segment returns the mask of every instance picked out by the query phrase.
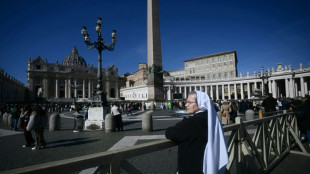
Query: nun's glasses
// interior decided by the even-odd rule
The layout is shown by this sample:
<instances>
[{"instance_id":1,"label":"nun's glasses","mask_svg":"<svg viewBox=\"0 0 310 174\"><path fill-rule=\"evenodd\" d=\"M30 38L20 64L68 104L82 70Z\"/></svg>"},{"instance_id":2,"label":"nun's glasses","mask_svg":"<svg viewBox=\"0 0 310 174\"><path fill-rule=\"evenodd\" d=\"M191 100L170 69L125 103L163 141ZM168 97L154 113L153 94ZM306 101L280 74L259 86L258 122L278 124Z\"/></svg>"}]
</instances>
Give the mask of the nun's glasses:
<instances>
[{"instance_id":1,"label":"nun's glasses","mask_svg":"<svg viewBox=\"0 0 310 174\"><path fill-rule=\"evenodd\" d=\"M187 101L186 104L190 104L189 105L197 102L191 102Z\"/></svg>"}]
</instances>

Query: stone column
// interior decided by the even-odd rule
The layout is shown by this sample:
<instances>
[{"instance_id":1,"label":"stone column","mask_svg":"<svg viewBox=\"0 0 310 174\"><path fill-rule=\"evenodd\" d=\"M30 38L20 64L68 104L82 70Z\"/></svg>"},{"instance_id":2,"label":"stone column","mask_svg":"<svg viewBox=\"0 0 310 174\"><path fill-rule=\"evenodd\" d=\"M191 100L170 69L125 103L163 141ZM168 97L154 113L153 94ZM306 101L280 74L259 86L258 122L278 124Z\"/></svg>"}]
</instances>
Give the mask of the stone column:
<instances>
[{"instance_id":1,"label":"stone column","mask_svg":"<svg viewBox=\"0 0 310 174\"><path fill-rule=\"evenodd\" d=\"M71 98L71 79L68 79L68 98Z\"/></svg>"},{"instance_id":2,"label":"stone column","mask_svg":"<svg viewBox=\"0 0 310 174\"><path fill-rule=\"evenodd\" d=\"M65 81L65 98L68 98L68 82L66 78Z\"/></svg>"},{"instance_id":3,"label":"stone column","mask_svg":"<svg viewBox=\"0 0 310 174\"><path fill-rule=\"evenodd\" d=\"M269 93L272 93L272 89L271 80L268 81Z\"/></svg>"},{"instance_id":4,"label":"stone column","mask_svg":"<svg viewBox=\"0 0 310 174\"><path fill-rule=\"evenodd\" d=\"M46 76L44 79L44 89L43 87L44 91L44 97L46 98L50 97L48 95L48 89L49 91L48 86L48 79Z\"/></svg>"},{"instance_id":5,"label":"stone column","mask_svg":"<svg viewBox=\"0 0 310 174\"><path fill-rule=\"evenodd\" d=\"M295 81L294 79L295 84L294 82L294 92L295 96L293 97L298 97L299 96L298 91L298 85Z\"/></svg>"},{"instance_id":6,"label":"stone column","mask_svg":"<svg viewBox=\"0 0 310 174\"><path fill-rule=\"evenodd\" d=\"M83 98L85 98L85 92L86 94L85 89L85 80L83 78Z\"/></svg>"},{"instance_id":7,"label":"stone column","mask_svg":"<svg viewBox=\"0 0 310 174\"><path fill-rule=\"evenodd\" d=\"M307 82L304 83L305 94L309 95L308 89Z\"/></svg>"},{"instance_id":8,"label":"stone column","mask_svg":"<svg viewBox=\"0 0 310 174\"><path fill-rule=\"evenodd\" d=\"M59 81L56 77L56 81L55 92L55 98L59 98Z\"/></svg>"},{"instance_id":9,"label":"stone column","mask_svg":"<svg viewBox=\"0 0 310 174\"><path fill-rule=\"evenodd\" d=\"M213 87L214 86L210 85L210 95L212 99L214 99L213 96Z\"/></svg>"},{"instance_id":10,"label":"stone column","mask_svg":"<svg viewBox=\"0 0 310 174\"><path fill-rule=\"evenodd\" d=\"M301 91L301 96L304 97L305 97L305 93L304 84L304 78L302 77L300 77L300 81Z\"/></svg>"},{"instance_id":11,"label":"stone column","mask_svg":"<svg viewBox=\"0 0 310 174\"><path fill-rule=\"evenodd\" d=\"M278 81L274 80L274 86L275 98L279 98L279 94L280 96L279 92L277 82Z\"/></svg>"},{"instance_id":12,"label":"stone column","mask_svg":"<svg viewBox=\"0 0 310 174\"><path fill-rule=\"evenodd\" d=\"M219 100L219 88L217 84L216 87L216 100Z\"/></svg>"},{"instance_id":13,"label":"stone column","mask_svg":"<svg viewBox=\"0 0 310 174\"><path fill-rule=\"evenodd\" d=\"M286 77L285 82L285 86L286 98L290 96L289 93L289 87L288 80Z\"/></svg>"},{"instance_id":14,"label":"stone column","mask_svg":"<svg viewBox=\"0 0 310 174\"><path fill-rule=\"evenodd\" d=\"M185 96L184 96L186 100L187 98L187 86L184 86L184 90Z\"/></svg>"},{"instance_id":15,"label":"stone column","mask_svg":"<svg viewBox=\"0 0 310 174\"><path fill-rule=\"evenodd\" d=\"M234 95L236 101L238 98L237 94L237 90L236 83L234 85Z\"/></svg>"},{"instance_id":16,"label":"stone column","mask_svg":"<svg viewBox=\"0 0 310 174\"><path fill-rule=\"evenodd\" d=\"M240 88L241 92L240 90L241 94L241 99L244 99L244 94L243 83L240 84Z\"/></svg>"},{"instance_id":17,"label":"stone column","mask_svg":"<svg viewBox=\"0 0 310 174\"><path fill-rule=\"evenodd\" d=\"M293 92L295 92L294 87L294 81L292 77L290 80L290 97L293 98L295 97L295 93Z\"/></svg>"},{"instance_id":18,"label":"stone column","mask_svg":"<svg viewBox=\"0 0 310 174\"><path fill-rule=\"evenodd\" d=\"M257 82L255 80L254 84L254 88L256 91L257 87Z\"/></svg>"},{"instance_id":19,"label":"stone column","mask_svg":"<svg viewBox=\"0 0 310 174\"><path fill-rule=\"evenodd\" d=\"M91 80L88 80L88 98L91 98Z\"/></svg>"},{"instance_id":20,"label":"stone column","mask_svg":"<svg viewBox=\"0 0 310 174\"><path fill-rule=\"evenodd\" d=\"M264 94L265 87L264 80L262 80L261 84L262 88L261 86L262 92L261 90L262 93L262 97Z\"/></svg>"},{"instance_id":21,"label":"stone column","mask_svg":"<svg viewBox=\"0 0 310 174\"><path fill-rule=\"evenodd\" d=\"M231 100L231 95L230 84L228 84L228 99Z\"/></svg>"},{"instance_id":22,"label":"stone column","mask_svg":"<svg viewBox=\"0 0 310 174\"><path fill-rule=\"evenodd\" d=\"M168 101L171 100L171 86L169 86L167 92L167 99Z\"/></svg>"},{"instance_id":23,"label":"stone column","mask_svg":"<svg viewBox=\"0 0 310 174\"><path fill-rule=\"evenodd\" d=\"M272 80L272 93L274 98L277 98L276 91L276 81L274 80Z\"/></svg>"},{"instance_id":24,"label":"stone column","mask_svg":"<svg viewBox=\"0 0 310 174\"><path fill-rule=\"evenodd\" d=\"M225 87L223 83L222 85L222 100L226 99L225 98L225 92L224 87Z\"/></svg>"},{"instance_id":25,"label":"stone column","mask_svg":"<svg viewBox=\"0 0 310 174\"><path fill-rule=\"evenodd\" d=\"M247 86L247 91L248 99L250 99L251 98L250 93L250 83L248 81Z\"/></svg>"},{"instance_id":26,"label":"stone column","mask_svg":"<svg viewBox=\"0 0 310 174\"><path fill-rule=\"evenodd\" d=\"M120 93L119 86L117 81L115 81L114 85L115 83L115 97L118 98L119 98ZM163 91L164 91L164 90L163 89Z\"/></svg>"},{"instance_id":27,"label":"stone column","mask_svg":"<svg viewBox=\"0 0 310 174\"><path fill-rule=\"evenodd\" d=\"M110 98L111 94L110 93L110 82L108 78L105 82L106 83L106 87L107 99Z\"/></svg>"},{"instance_id":28,"label":"stone column","mask_svg":"<svg viewBox=\"0 0 310 174\"><path fill-rule=\"evenodd\" d=\"M76 99L77 95L77 87L76 89L77 85L77 79L75 79L74 86L74 96Z\"/></svg>"}]
</instances>

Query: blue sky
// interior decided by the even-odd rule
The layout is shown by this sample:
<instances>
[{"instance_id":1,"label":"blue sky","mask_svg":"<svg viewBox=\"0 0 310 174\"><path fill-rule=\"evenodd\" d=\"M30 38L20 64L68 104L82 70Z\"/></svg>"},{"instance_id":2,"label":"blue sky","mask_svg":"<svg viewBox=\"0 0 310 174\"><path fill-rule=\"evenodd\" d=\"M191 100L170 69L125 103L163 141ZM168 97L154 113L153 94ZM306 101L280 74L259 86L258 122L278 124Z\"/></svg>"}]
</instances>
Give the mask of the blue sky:
<instances>
[{"instance_id":1,"label":"blue sky","mask_svg":"<svg viewBox=\"0 0 310 174\"><path fill-rule=\"evenodd\" d=\"M184 69L184 60L196 57L227 51L237 51L238 61L238 72L244 75L248 72L259 71L263 65L265 69L275 67L278 62L287 65L291 64L293 69L299 67L299 62L306 66L310 66L310 1L304 0L221 0L159 0L163 66L164 70ZM117 43L114 51L103 51L103 67L114 64L119 69L119 75L129 72L134 73L138 68L138 63L147 63L147 0L44 0L0 0L0 31L1 35L0 50L0 67L26 85L26 72L28 59L38 57L47 58L49 63L62 62L65 57L71 53L75 44L80 54L88 64L93 64L97 67L98 54L97 50L87 50L80 32L83 25L87 26L91 41L94 41L97 37L95 30L96 23L98 15L103 18L102 34L105 41L110 43L112 29L117 29Z\"/></svg>"}]
</instances>

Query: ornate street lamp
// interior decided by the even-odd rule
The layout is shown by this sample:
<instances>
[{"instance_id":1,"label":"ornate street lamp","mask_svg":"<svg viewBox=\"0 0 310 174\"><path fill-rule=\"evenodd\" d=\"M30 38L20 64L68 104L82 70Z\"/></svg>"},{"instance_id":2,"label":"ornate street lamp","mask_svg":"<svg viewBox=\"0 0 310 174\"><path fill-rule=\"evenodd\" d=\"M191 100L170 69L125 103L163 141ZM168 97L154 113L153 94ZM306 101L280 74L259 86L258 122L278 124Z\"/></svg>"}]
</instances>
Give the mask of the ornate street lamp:
<instances>
[{"instance_id":1,"label":"ornate street lamp","mask_svg":"<svg viewBox=\"0 0 310 174\"><path fill-rule=\"evenodd\" d=\"M263 86L264 84L263 88L264 86L263 96L265 97L266 96L268 92L267 93L268 89L267 91L268 85L267 86L268 82L269 72L264 73L264 67L261 68L261 73L258 74L258 75L262 80L263 85L262 83Z\"/></svg>"},{"instance_id":2,"label":"ornate street lamp","mask_svg":"<svg viewBox=\"0 0 310 174\"><path fill-rule=\"evenodd\" d=\"M85 26L82 27L81 34L83 35L85 44L86 44L87 48L91 50L95 48L97 49L99 54L98 59L98 71L97 73L98 83L96 87L96 92L94 95L94 102L100 104L101 106L105 106L107 105L106 98L106 94L107 93L103 92L102 75L102 57L101 57L103 49L104 50L113 51L116 43L116 30L112 30L112 42L109 44L104 43L104 41L101 35L101 25L103 24L102 19L101 17L98 17L97 25L96 27L96 31L98 35L97 42L90 42L89 34L88 33Z\"/></svg>"}]
</instances>

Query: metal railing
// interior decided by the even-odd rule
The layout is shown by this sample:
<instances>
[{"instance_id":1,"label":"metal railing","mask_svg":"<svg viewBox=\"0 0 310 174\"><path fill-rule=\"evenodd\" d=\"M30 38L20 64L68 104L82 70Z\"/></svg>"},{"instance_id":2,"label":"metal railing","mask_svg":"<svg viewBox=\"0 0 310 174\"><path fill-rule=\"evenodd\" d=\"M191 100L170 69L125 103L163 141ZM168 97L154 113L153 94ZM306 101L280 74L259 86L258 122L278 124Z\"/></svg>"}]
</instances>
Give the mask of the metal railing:
<instances>
[{"instance_id":1,"label":"metal railing","mask_svg":"<svg viewBox=\"0 0 310 174\"><path fill-rule=\"evenodd\" d=\"M226 167L227 171L231 171L231 173L248 173L262 173L270 171L282 159L289 153L297 153L310 156L305 149L299 139L299 131L296 117L293 112L288 113L284 113L258 119L247 121L242 121L240 117L236 117L236 123L224 127L224 133L229 132L230 134L227 144L229 157L229 162ZM110 174L120 173L120 167L129 173L142 173L127 161L127 159L176 146L177 144L169 140L165 139L142 144L117 150L98 153L62 160L37 165L1 172L1 174L24 173L66 173L78 171L96 166L100 166L101 169L107 169ZM255 134L250 134L249 129L255 130ZM301 151L295 151L292 149L301 149ZM300 148L294 148L298 146Z\"/></svg>"}]
</instances>

